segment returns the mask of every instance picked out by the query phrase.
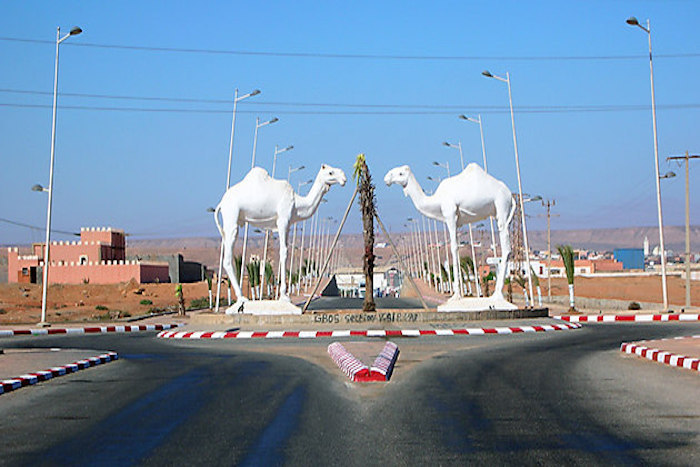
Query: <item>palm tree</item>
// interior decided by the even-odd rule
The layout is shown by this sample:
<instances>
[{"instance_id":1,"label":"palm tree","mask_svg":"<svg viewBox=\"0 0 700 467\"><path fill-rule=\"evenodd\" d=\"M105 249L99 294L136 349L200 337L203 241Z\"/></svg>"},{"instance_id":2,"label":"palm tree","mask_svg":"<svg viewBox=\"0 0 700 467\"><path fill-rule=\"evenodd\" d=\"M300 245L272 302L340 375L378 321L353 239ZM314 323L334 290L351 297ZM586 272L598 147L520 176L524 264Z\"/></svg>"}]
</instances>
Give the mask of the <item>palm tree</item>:
<instances>
[{"instance_id":1,"label":"palm tree","mask_svg":"<svg viewBox=\"0 0 700 467\"><path fill-rule=\"evenodd\" d=\"M254 299L256 294L256 289L260 283L260 263L259 259L255 258L251 258L251 260L246 266L248 274L249 280L249 285ZM257 296L260 297L261 293Z\"/></svg>"},{"instance_id":2,"label":"palm tree","mask_svg":"<svg viewBox=\"0 0 700 467\"><path fill-rule=\"evenodd\" d=\"M363 271L365 275L365 295L363 305L363 311L375 311L376 307L373 295L374 290L373 283L374 264L375 258L373 250L374 244L374 220L376 216L376 207L374 191L375 188L366 162L364 154L359 154L354 165L354 177L358 184L360 197L359 202L363 224L364 251Z\"/></svg>"},{"instance_id":3,"label":"palm tree","mask_svg":"<svg viewBox=\"0 0 700 467\"><path fill-rule=\"evenodd\" d=\"M274 284L275 283L275 279L272 265L270 261L265 262L265 284L269 286ZM274 285L272 288L273 288L274 291Z\"/></svg>"},{"instance_id":4,"label":"palm tree","mask_svg":"<svg viewBox=\"0 0 700 467\"><path fill-rule=\"evenodd\" d=\"M470 274L474 274L474 277L477 277L474 268L474 264L473 260L470 256L466 255L460 258L460 268L462 272L466 275L466 281L470 290L471 290Z\"/></svg>"},{"instance_id":5,"label":"palm tree","mask_svg":"<svg viewBox=\"0 0 700 467\"><path fill-rule=\"evenodd\" d=\"M574 253L571 245L558 245L557 249L563 261L566 273L569 291L570 309L569 311L575 311L574 290Z\"/></svg>"},{"instance_id":6,"label":"palm tree","mask_svg":"<svg viewBox=\"0 0 700 467\"><path fill-rule=\"evenodd\" d=\"M526 307L528 303L527 283L527 279L524 276L519 273L518 273L513 276L513 281L520 286L523 290L525 301Z\"/></svg>"},{"instance_id":7,"label":"palm tree","mask_svg":"<svg viewBox=\"0 0 700 467\"><path fill-rule=\"evenodd\" d=\"M484 292L484 296L488 297L490 294L490 281L494 279L495 277L494 273L490 270L488 273L481 278L483 290Z\"/></svg>"}]
</instances>

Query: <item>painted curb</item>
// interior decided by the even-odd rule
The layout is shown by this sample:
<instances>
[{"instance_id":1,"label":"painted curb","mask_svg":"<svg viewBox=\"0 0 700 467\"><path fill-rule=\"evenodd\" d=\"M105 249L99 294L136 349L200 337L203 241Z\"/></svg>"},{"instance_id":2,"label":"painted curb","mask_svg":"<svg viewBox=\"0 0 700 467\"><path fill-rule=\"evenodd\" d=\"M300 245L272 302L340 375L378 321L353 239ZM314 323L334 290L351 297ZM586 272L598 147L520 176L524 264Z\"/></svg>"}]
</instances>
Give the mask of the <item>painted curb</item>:
<instances>
[{"instance_id":1,"label":"painted curb","mask_svg":"<svg viewBox=\"0 0 700 467\"><path fill-rule=\"evenodd\" d=\"M292 338L308 339L319 338L356 337L416 337L436 335L441 336L453 336L526 333L533 332L544 332L577 329L582 326L575 323L565 323L550 325L511 327L482 328L442 329L426 329L420 330L416 329L402 330L346 330L324 331L235 331L231 332L219 331L199 331L195 332L181 331L163 331L158 334L157 338L174 339L246 339L265 338L263 339Z\"/></svg>"},{"instance_id":2,"label":"painted curb","mask_svg":"<svg viewBox=\"0 0 700 467\"><path fill-rule=\"evenodd\" d=\"M696 371L700 371L700 359L696 358L687 357L658 349L647 347L642 344L647 341L643 341L636 343L622 343L620 350L621 352L636 356L674 367L683 368ZM695 336L681 337L674 339L700 339L700 335ZM663 339L666 340L673 340L671 339Z\"/></svg>"},{"instance_id":3,"label":"painted curb","mask_svg":"<svg viewBox=\"0 0 700 467\"><path fill-rule=\"evenodd\" d=\"M76 361L63 366L53 367L47 370L30 373L6 380L0 381L0 394L7 393L20 388L58 377L109 362L118 359L117 353L113 352L108 352L98 356Z\"/></svg>"},{"instance_id":4,"label":"painted curb","mask_svg":"<svg viewBox=\"0 0 700 467\"><path fill-rule=\"evenodd\" d=\"M683 321L691 322L700 321L700 314L694 314L684 313L682 314L647 314L625 315L564 315L554 316L551 318L573 323L583 323L587 322L600 323L625 322L666 322L675 321L673 322Z\"/></svg>"},{"instance_id":5,"label":"painted curb","mask_svg":"<svg viewBox=\"0 0 700 467\"><path fill-rule=\"evenodd\" d=\"M336 342L329 345L327 350L331 357L338 366L348 377L352 382L388 381L391 377L395 363L398 357L399 351L398 346L392 342L387 342L371 367L367 366L344 348L341 343Z\"/></svg>"},{"instance_id":6,"label":"painted curb","mask_svg":"<svg viewBox=\"0 0 700 467\"><path fill-rule=\"evenodd\" d=\"M6 330L0 329L0 337L8 337L34 335L32 336L45 335L76 334L123 333L145 331L161 331L175 328L182 325L176 324L135 325L113 326L86 327L78 328L46 328L15 330Z\"/></svg>"}]
</instances>

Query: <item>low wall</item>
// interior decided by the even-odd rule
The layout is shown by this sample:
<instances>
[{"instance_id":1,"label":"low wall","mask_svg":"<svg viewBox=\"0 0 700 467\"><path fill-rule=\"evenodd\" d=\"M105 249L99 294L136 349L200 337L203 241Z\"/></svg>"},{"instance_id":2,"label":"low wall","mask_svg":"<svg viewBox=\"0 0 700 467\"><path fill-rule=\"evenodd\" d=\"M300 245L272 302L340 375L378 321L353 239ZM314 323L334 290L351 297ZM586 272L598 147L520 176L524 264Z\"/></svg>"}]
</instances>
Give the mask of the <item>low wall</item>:
<instances>
[{"instance_id":1,"label":"low wall","mask_svg":"<svg viewBox=\"0 0 700 467\"><path fill-rule=\"evenodd\" d=\"M602 299L582 297L575 297L575 304L576 308L602 310L628 310L628 307L632 300ZM660 303L644 302L637 301L640 305L642 310L662 310L664 306ZM569 306L569 297L568 296L552 296L551 303L566 305ZM543 301L547 301L547 297L543 297ZM681 308L681 306L676 305L677 308Z\"/></svg>"},{"instance_id":2,"label":"low wall","mask_svg":"<svg viewBox=\"0 0 700 467\"><path fill-rule=\"evenodd\" d=\"M232 315L227 315L222 312L226 309L222 307L221 313L204 312L191 314L189 322L193 324L219 325L270 324L313 324L321 327L339 325L375 325L381 328L387 325L402 324L409 325L419 323L429 323L440 328L442 322L446 327L450 327L447 323L488 320L503 320L548 317L549 312L547 308L528 310L521 309L515 310L488 310L477 312L429 312L414 309L406 310L380 310L376 312L344 311L308 311L301 315L256 315L243 313Z\"/></svg>"}]
</instances>

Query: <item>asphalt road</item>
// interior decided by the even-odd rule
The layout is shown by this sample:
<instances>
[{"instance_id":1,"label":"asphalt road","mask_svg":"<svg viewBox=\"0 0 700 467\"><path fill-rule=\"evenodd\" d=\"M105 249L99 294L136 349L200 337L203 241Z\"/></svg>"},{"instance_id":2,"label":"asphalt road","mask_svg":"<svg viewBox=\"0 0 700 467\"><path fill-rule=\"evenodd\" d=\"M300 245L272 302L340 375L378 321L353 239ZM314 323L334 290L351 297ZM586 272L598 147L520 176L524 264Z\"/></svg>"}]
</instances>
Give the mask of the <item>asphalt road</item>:
<instances>
[{"instance_id":1,"label":"asphalt road","mask_svg":"<svg viewBox=\"0 0 700 467\"><path fill-rule=\"evenodd\" d=\"M394 339L402 350L391 383L349 384L324 354L330 340L175 341L154 339L153 334L15 338L3 341L3 347L78 347L118 351L121 360L0 396L0 464L128 465L133 464L347 465L482 464L700 464L700 377L694 373L625 356L618 351L620 342L700 333L700 324L593 325L574 331L506 336Z\"/></svg>"}]
</instances>

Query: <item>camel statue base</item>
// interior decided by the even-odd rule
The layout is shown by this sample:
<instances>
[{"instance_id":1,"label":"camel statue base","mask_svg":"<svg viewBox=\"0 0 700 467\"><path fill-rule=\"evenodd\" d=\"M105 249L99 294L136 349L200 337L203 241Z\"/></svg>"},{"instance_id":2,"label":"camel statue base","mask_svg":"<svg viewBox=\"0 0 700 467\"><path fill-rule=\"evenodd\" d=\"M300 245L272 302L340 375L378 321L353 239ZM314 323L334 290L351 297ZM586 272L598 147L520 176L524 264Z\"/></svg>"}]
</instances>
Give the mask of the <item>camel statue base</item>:
<instances>
[{"instance_id":1,"label":"camel statue base","mask_svg":"<svg viewBox=\"0 0 700 467\"><path fill-rule=\"evenodd\" d=\"M282 300L259 300L253 301L249 301L237 302L226 310L226 315L235 315L241 313L256 315L302 315L302 310L288 301Z\"/></svg>"},{"instance_id":2,"label":"camel statue base","mask_svg":"<svg viewBox=\"0 0 700 467\"><path fill-rule=\"evenodd\" d=\"M490 296L492 297L453 297L441 305L437 307L437 312L476 312L488 310L516 310L517 306L507 301L502 297Z\"/></svg>"}]
</instances>

